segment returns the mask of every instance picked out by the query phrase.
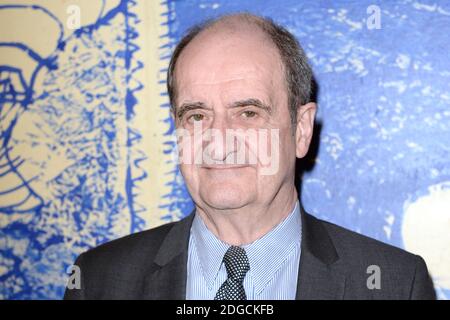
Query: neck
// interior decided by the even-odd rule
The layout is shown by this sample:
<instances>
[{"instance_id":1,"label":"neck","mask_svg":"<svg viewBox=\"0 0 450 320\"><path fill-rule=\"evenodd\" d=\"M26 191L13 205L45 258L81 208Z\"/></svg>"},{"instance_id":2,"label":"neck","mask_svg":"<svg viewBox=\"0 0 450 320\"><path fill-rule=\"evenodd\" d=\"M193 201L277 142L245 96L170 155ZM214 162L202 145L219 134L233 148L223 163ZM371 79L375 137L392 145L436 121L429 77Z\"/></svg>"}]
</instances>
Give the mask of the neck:
<instances>
[{"instance_id":1,"label":"neck","mask_svg":"<svg viewBox=\"0 0 450 320\"><path fill-rule=\"evenodd\" d=\"M276 194L274 199L267 203L256 203L247 205L237 209L217 210L196 205L196 211L200 216L209 230L218 238L227 244L239 246L249 244L257 240L266 234L286 218L292 211L298 198L295 186L293 186L284 192L281 190Z\"/></svg>"}]
</instances>

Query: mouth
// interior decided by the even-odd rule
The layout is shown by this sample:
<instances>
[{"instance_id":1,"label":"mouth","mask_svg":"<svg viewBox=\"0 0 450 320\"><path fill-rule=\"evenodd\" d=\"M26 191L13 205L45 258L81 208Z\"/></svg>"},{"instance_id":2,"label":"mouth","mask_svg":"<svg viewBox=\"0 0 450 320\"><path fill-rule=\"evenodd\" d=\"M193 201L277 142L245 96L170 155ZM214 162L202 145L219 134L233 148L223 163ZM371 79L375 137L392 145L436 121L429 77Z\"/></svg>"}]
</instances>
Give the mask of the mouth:
<instances>
[{"instance_id":1,"label":"mouth","mask_svg":"<svg viewBox=\"0 0 450 320\"><path fill-rule=\"evenodd\" d=\"M201 168L209 170L225 170L238 169L250 167L247 165L231 165L221 164L219 165L211 165L201 166Z\"/></svg>"}]
</instances>

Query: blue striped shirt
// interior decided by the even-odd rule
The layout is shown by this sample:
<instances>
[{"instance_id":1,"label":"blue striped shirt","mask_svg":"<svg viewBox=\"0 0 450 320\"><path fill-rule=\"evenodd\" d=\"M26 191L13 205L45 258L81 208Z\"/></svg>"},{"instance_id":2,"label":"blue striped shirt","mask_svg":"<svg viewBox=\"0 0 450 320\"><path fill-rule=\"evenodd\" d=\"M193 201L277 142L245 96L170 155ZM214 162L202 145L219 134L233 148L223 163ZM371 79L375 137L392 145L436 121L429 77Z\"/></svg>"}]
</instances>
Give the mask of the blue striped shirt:
<instances>
[{"instance_id":1,"label":"blue striped shirt","mask_svg":"<svg viewBox=\"0 0 450 320\"><path fill-rule=\"evenodd\" d=\"M293 210L284 220L264 236L250 244L243 246L249 259L250 269L247 273L243 283L246 294L248 300L284 300L295 299L296 294L301 245L301 219L298 200ZM226 268L222 261L224 255L229 247L229 245L221 241L208 229L199 215L195 214L190 234L187 270L187 276L186 299L213 300L221 284L227 279Z\"/></svg>"}]
</instances>

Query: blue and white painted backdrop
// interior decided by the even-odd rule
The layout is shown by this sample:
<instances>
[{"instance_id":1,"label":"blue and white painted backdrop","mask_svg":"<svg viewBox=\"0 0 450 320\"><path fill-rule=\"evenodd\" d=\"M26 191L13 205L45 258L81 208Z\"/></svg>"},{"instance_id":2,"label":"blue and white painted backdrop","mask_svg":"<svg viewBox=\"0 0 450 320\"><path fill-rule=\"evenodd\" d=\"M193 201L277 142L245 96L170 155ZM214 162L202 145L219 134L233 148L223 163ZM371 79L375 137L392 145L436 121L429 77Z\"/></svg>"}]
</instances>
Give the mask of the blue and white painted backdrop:
<instances>
[{"instance_id":1,"label":"blue and white painted backdrop","mask_svg":"<svg viewBox=\"0 0 450 320\"><path fill-rule=\"evenodd\" d=\"M186 1L78 0L57 2L49 0L10 1L2 0L0 4L0 299L62 298L67 268L79 253L104 242L183 217L191 211L192 203L172 159L174 147L173 132L164 85L166 67L172 47L190 25L225 12L248 11L270 17L284 25L298 37L312 64L319 86L318 138L320 142L312 170L305 173L302 186L302 199L306 209L318 216L380 240L422 255L426 259L440 299L450 299L450 30L450 2L443 0L370 1L366 0L314 1L281 0L275 1ZM379 10L379 28L369 29L374 7ZM77 14L82 22L73 28Z\"/></svg>"}]
</instances>

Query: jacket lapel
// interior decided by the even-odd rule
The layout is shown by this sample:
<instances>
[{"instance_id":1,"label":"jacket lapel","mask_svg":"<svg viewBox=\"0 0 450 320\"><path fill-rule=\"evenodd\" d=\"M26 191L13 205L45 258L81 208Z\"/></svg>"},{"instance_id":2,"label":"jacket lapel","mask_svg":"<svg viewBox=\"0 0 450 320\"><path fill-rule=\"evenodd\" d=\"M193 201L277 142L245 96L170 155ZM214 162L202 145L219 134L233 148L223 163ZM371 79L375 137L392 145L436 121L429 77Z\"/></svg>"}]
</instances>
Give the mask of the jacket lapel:
<instances>
[{"instance_id":1,"label":"jacket lapel","mask_svg":"<svg viewBox=\"0 0 450 320\"><path fill-rule=\"evenodd\" d=\"M296 299L307 300L315 299L320 300L343 299L345 286L345 278L342 271L339 267L339 258L331 239L327 231L320 221L307 213L301 207L302 221L302 245L297 288Z\"/></svg>"},{"instance_id":2,"label":"jacket lapel","mask_svg":"<svg viewBox=\"0 0 450 320\"><path fill-rule=\"evenodd\" d=\"M143 295L143 299L160 300L184 300L186 296L187 264L188 256L188 248L190 232L194 214L192 212L189 216L175 223L165 237L156 255L152 266L149 273L144 282L145 284Z\"/></svg>"}]
</instances>

